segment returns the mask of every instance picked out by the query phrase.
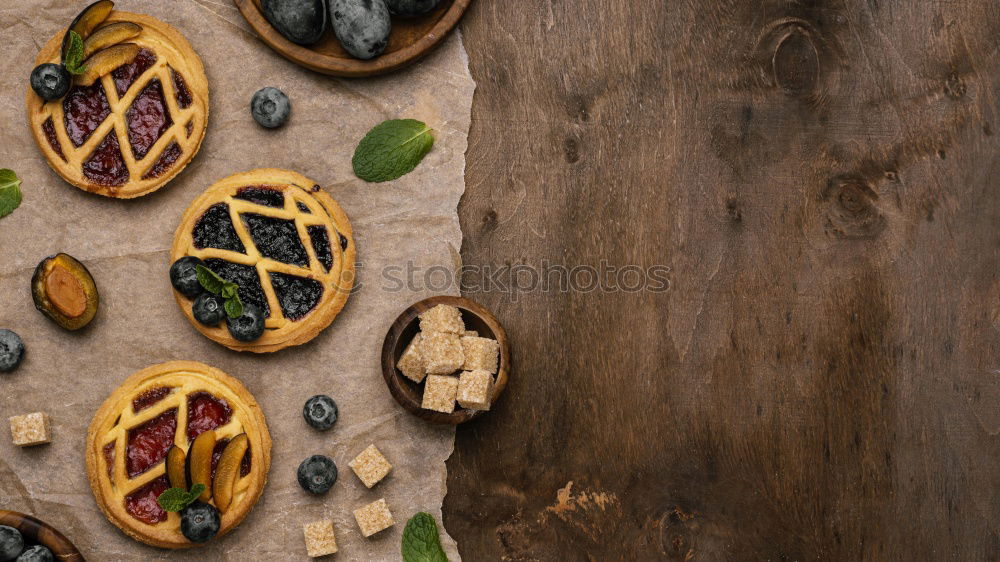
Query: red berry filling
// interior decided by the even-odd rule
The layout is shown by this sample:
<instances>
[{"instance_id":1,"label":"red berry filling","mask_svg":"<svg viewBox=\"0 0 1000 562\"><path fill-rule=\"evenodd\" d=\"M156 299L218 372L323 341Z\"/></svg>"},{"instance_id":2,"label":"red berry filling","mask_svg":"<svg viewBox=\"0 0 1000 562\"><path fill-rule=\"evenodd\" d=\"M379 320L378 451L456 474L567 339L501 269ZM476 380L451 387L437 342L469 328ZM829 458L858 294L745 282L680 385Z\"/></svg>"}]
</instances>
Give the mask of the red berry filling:
<instances>
[{"instance_id":1,"label":"red berry filling","mask_svg":"<svg viewBox=\"0 0 1000 562\"><path fill-rule=\"evenodd\" d=\"M150 389L133 399L133 412L137 413L153 405L163 399L172 392L173 389L169 387L157 387Z\"/></svg>"},{"instance_id":2,"label":"red berry filling","mask_svg":"<svg viewBox=\"0 0 1000 562\"><path fill-rule=\"evenodd\" d=\"M177 408L165 412L134 428L129 431L126 455L126 468L129 478L134 478L165 459L168 449L173 445L177 426Z\"/></svg>"},{"instance_id":3,"label":"red berry filling","mask_svg":"<svg viewBox=\"0 0 1000 562\"><path fill-rule=\"evenodd\" d=\"M142 160L157 141L173 123L164 99L162 84L158 79L154 79L138 94L126 113L126 121L128 129L128 137L136 160Z\"/></svg>"},{"instance_id":4,"label":"red berry filling","mask_svg":"<svg viewBox=\"0 0 1000 562\"><path fill-rule=\"evenodd\" d=\"M111 109L101 83L99 81L89 87L73 86L63 100L64 121L67 134L72 143L77 147L81 146L111 113Z\"/></svg>"},{"instance_id":5,"label":"red berry filling","mask_svg":"<svg viewBox=\"0 0 1000 562\"><path fill-rule=\"evenodd\" d=\"M83 165L83 175L98 184L108 186L120 186L127 182L130 175L121 153L119 142L114 130L112 129Z\"/></svg>"},{"instance_id":6,"label":"red berry filling","mask_svg":"<svg viewBox=\"0 0 1000 562\"><path fill-rule=\"evenodd\" d=\"M213 430L226 424L231 420L232 410L226 401L216 397L206 392L199 392L189 395L188 400L188 422L187 433L189 440L194 440L197 436L206 431Z\"/></svg>"},{"instance_id":7,"label":"red berry filling","mask_svg":"<svg viewBox=\"0 0 1000 562\"><path fill-rule=\"evenodd\" d=\"M193 98L182 75L181 75L171 68L171 74L174 84L176 95L176 100L178 105L182 110L188 107L193 103Z\"/></svg>"},{"instance_id":8,"label":"red berry filling","mask_svg":"<svg viewBox=\"0 0 1000 562\"><path fill-rule=\"evenodd\" d=\"M180 146L175 142L171 142L163 152L157 161L143 177L143 179L149 179L158 177L162 175L171 168L176 161L180 159L182 152Z\"/></svg>"},{"instance_id":9,"label":"red berry filling","mask_svg":"<svg viewBox=\"0 0 1000 562\"><path fill-rule=\"evenodd\" d=\"M58 139L51 116L43 123L42 128L43 132L50 146L59 156L65 160L65 157Z\"/></svg>"},{"instance_id":10,"label":"red berry filling","mask_svg":"<svg viewBox=\"0 0 1000 562\"><path fill-rule=\"evenodd\" d=\"M112 442L104 446L103 451L109 479L113 480L114 474L114 466L116 455L115 442Z\"/></svg>"},{"instance_id":11,"label":"red berry filling","mask_svg":"<svg viewBox=\"0 0 1000 562\"><path fill-rule=\"evenodd\" d=\"M167 520L167 514L157 502L157 498L170 487L167 476L163 475L141 487L125 497L125 505L127 512L140 521L152 525Z\"/></svg>"},{"instance_id":12,"label":"red berry filling","mask_svg":"<svg viewBox=\"0 0 1000 562\"><path fill-rule=\"evenodd\" d=\"M114 70L111 74L114 81L119 98L123 97L127 92L130 86L147 70L156 62L157 58L156 54L146 49L141 49L135 58L129 63L121 66Z\"/></svg>"}]
</instances>

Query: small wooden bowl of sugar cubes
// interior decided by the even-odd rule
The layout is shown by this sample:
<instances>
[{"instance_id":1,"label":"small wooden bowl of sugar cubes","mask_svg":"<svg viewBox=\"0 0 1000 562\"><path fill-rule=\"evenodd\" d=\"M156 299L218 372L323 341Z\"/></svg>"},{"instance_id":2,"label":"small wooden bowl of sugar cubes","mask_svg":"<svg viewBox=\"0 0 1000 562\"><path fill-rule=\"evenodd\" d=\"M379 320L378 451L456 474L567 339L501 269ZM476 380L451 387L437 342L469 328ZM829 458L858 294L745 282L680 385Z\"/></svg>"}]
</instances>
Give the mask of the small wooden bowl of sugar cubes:
<instances>
[{"instance_id":1,"label":"small wooden bowl of sugar cubes","mask_svg":"<svg viewBox=\"0 0 1000 562\"><path fill-rule=\"evenodd\" d=\"M443 424L460 424L479 417L494 404L506 386L510 367L510 352L506 333L493 314L477 303L466 298L450 296L435 296L410 305L393 323L384 340L381 357L384 379L394 399L408 411L429 422Z\"/></svg>"}]
</instances>

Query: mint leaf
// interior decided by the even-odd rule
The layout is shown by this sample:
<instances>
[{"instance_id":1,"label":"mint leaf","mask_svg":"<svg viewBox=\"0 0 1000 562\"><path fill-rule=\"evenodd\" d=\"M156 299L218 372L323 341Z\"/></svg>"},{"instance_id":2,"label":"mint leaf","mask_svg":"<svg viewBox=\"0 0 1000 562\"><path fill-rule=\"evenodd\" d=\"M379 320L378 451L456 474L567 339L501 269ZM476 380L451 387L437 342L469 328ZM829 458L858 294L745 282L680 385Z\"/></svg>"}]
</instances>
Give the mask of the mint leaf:
<instances>
[{"instance_id":1,"label":"mint leaf","mask_svg":"<svg viewBox=\"0 0 1000 562\"><path fill-rule=\"evenodd\" d=\"M234 296L225 300L224 307L226 313L231 319L239 318L243 313L243 304L239 298L238 294L234 293Z\"/></svg>"},{"instance_id":2,"label":"mint leaf","mask_svg":"<svg viewBox=\"0 0 1000 562\"><path fill-rule=\"evenodd\" d=\"M15 210L22 202L21 181L13 171L9 169L0 169L0 218L7 216Z\"/></svg>"},{"instance_id":3,"label":"mint leaf","mask_svg":"<svg viewBox=\"0 0 1000 562\"><path fill-rule=\"evenodd\" d=\"M157 501L164 510L170 512L179 512L196 500L207 487L201 483L197 483L188 492L181 488L170 488L166 490L158 496Z\"/></svg>"},{"instance_id":4,"label":"mint leaf","mask_svg":"<svg viewBox=\"0 0 1000 562\"><path fill-rule=\"evenodd\" d=\"M441 545L438 530L434 519L431 515L424 512L419 512L409 520L404 528L401 547L401 552L405 562L449 562Z\"/></svg>"},{"instance_id":5,"label":"mint leaf","mask_svg":"<svg viewBox=\"0 0 1000 562\"><path fill-rule=\"evenodd\" d=\"M196 274L199 282L205 290L213 294L222 296L222 292L226 286L227 282L213 271L200 264L196 266Z\"/></svg>"},{"instance_id":6,"label":"mint leaf","mask_svg":"<svg viewBox=\"0 0 1000 562\"><path fill-rule=\"evenodd\" d=\"M69 31L70 40L66 53L64 66L69 73L73 75L78 75L82 74L86 71L86 67L82 65L84 52L83 39L76 31Z\"/></svg>"},{"instance_id":7,"label":"mint leaf","mask_svg":"<svg viewBox=\"0 0 1000 562\"><path fill-rule=\"evenodd\" d=\"M222 288L220 294L223 298L227 299L231 299L237 296L238 286L237 284L227 282Z\"/></svg>"},{"instance_id":8,"label":"mint leaf","mask_svg":"<svg viewBox=\"0 0 1000 562\"><path fill-rule=\"evenodd\" d=\"M396 179L412 171L432 148L434 141L430 128L423 122L411 119L384 121L370 130L357 147L352 160L353 170L357 177L368 182L382 182Z\"/></svg>"}]
</instances>

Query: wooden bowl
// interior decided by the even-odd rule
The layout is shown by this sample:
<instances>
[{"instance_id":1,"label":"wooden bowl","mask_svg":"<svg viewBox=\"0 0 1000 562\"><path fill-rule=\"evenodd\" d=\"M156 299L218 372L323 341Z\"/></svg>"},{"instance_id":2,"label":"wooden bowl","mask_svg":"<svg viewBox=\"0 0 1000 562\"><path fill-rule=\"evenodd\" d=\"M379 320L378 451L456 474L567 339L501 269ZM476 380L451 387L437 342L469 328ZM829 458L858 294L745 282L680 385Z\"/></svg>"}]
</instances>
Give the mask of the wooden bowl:
<instances>
[{"instance_id":1,"label":"wooden bowl","mask_svg":"<svg viewBox=\"0 0 1000 562\"><path fill-rule=\"evenodd\" d=\"M401 354L419 331L419 314L439 304L455 306L460 310L467 329L474 330L481 336L497 340L500 345L498 368L490 403L494 405L506 386L510 369L511 358L508 340L504 329L489 311L477 303L466 298L449 296L436 296L418 302L405 309L391 326L384 340L381 357L383 376L391 394L400 405L413 414L429 422L443 424L460 424L481 416L485 411L463 409L456 404L456 410L449 414L421 408L423 385L415 383L403 375L396 367Z\"/></svg>"},{"instance_id":2,"label":"wooden bowl","mask_svg":"<svg viewBox=\"0 0 1000 562\"><path fill-rule=\"evenodd\" d=\"M36 544L40 544L51 550L57 561L83 562L84 558L72 543L56 529L37 519L28 515L12 511L0 510L0 525L6 525L18 529L24 537L26 547Z\"/></svg>"},{"instance_id":3,"label":"wooden bowl","mask_svg":"<svg viewBox=\"0 0 1000 562\"><path fill-rule=\"evenodd\" d=\"M304 46L293 43L280 34L266 19L260 7L260 0L234 0L235 4L245 19L263 41L281 55L299 65L317 72L342 77L367 77L388 73L410 65L429 53L443 41L460 20L472 0L443 0L439 6L429 14L415 18L392 18L392 30L386 51L380 56L370 60L362 60L351 57L342 47L331 29L327 29L322 39L316 45Z\"/></svg>"}]
</instances>

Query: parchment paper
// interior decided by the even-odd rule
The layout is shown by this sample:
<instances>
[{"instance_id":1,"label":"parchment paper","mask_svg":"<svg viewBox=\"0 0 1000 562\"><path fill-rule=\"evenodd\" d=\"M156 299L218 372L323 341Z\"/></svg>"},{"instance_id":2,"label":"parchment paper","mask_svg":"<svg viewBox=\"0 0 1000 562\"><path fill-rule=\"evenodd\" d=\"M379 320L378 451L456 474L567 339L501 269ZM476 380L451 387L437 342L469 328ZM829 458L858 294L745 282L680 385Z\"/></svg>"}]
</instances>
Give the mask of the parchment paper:
<instances>
[{"instance_id":1,"label":"parchment paper","mask_svg":"<svg viewBox=\"0 0 1000 562\"><path fill-rule=\"evenodd\" d=\"M10 416L44 409L51 417L54 437L50 445L23 449L13 447L6 427L0 427L0 507L33 514L60 529L91 560L188 559L233 560L305 560L302 524L332 517L340 550L334 560L398 560L404 522L417 511L429 511L441 523L440 505L447 489L445 461L453 449L454 428L431 426L405 412L393 401L381 378L378 353L387 328L403 308L432 293L420 286L391 291L382 274L386 266L453 267L462 238L455 208L464 189L464 161L474 88L460 36L452 35L439 50L413 68L373 80L342 80L311 73L281 58L257 39L228 0L118 0L118 9L154 15L181 30L201 56L210 81L211 115L202 151L179 177L155 194L128 202L89 195L65 183L46 166L26 127L24 93L38 48L69 22L85 2L61 0L9 0L0 6L3 55L0 65L0 166L14 169L23 180L24 204L0 223L0 326L19 332L28 347L25 361L15 373L0 375L0 424ZM86 429L99 404L130 374L151 364L178 359L199 360L240 378L263 406L274 442L269 482L258 505L232 534L202 549L170 552L145 546L124 536L98 511L86 479L83 452ZM337 319L311 343L266 356L234 353L202 337L187 323L172 298L168 277L168 250L181 213L202 190L225 175L264 166L294 169L324 185L350 215L358 251L360 287ZM34 310L28 287L33 268L43 257L63 251L87 264L100 289L101 307L93 324L81 333L67 333ZM414 172L390 184L366 184L352 176L350 161L356 143L374 124L395 116L422 119L435 129L435 148ZM281 88L293 101L292 121L280 131L264 131L252 121L248 107L252 92L269 85ZM338 482L326 496L312 497L299 488L294 474L301 459L316 453L332 456L340 471ZM368 491L346 464L370 443L375 443L395 467L389 477ZM370 539L361 536L351 510L385 496L398 524ZM329 393L340 405L340 419L330 432L315 432L304 423L300 410L308 396ZM459 559L454 541L444 532L442 538L451 560Z\"/></svg>"}]
</instances>

